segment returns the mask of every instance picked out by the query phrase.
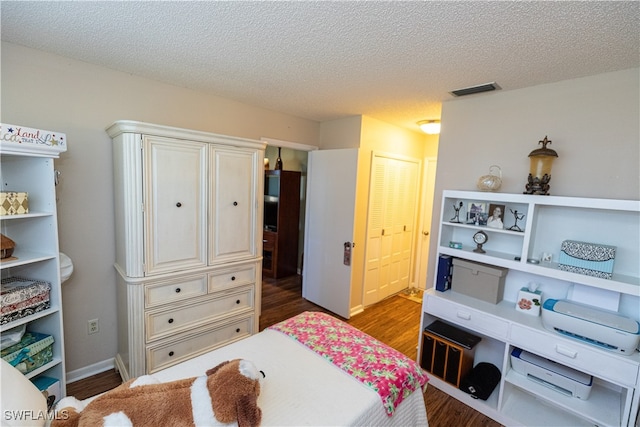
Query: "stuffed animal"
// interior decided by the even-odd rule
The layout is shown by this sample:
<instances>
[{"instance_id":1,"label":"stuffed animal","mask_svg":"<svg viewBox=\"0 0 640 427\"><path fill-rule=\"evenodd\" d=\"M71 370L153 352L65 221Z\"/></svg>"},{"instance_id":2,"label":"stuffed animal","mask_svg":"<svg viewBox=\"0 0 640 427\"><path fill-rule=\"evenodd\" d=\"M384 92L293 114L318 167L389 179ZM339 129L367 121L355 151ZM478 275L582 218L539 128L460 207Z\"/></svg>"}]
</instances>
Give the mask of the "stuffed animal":
<instances>
[{"instance_id":1,"label":"stuffed animal","mask_svg":"<svg viewBox=\"0 0 640 427\"><path fill-rule=\"evenodd\" d=\"M179 426L219 426L232 424L240 427L249 426L258 426L261 421L261 410L258 406L257 401L260 391L260 379L265 375L251 362L242 358L223 362L202 376L165 383L160 383L152 377L144 376L128 381L88 403L86 407L76 398L65 398L58 403L55 418L50 427L113 426L146 426L155 427L164 425Z\"/></svg>"}]
</instances>

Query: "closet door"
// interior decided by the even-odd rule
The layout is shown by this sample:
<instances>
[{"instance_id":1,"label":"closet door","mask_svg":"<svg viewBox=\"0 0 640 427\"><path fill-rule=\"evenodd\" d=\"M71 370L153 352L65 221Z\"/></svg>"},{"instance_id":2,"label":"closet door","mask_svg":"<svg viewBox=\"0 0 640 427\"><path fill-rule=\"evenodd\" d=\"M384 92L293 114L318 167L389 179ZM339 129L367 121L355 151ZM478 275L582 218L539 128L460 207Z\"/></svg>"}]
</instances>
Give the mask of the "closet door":
<instances>
[{"instance_id":1,"label":"closet door","mask_svg":"<svg viewBox=\"0 0 640 427\"><path fill-rule=\"evenodd\" d=\"M206 248L206 233L207 143L195 142L155 136L143 136L144 175L145 259L145 275L151 275L206 266L207 253Z\"/></svg>"},{"instance_id":2,"label":"closet door","mask_svg":"<svg viewBox=\"0 0 640 427\"><path fill-rule=\"evenodd\" d=\"M409 286L413 241L413 235L416 213L417 182L419 162L411 160L395 159L374 154L372 160L367 231L367 243L365 261L364 305L369 306Z\"/></svg>"},{"instance_id":3,"label":"closet door","mask_svg":"<svg viewBox=\"0 0 640 427\"><path fill-rule=\"evenodd\" d=\"M259 170L259 154L257 150L230 149L216 147L212 152L211 166L212 185L210 197L211 211L209 234L210 247L209 264L215 264L231 258L235 260L254 257L258 255L257 232L256 228L259 205L257 187L262 191L263 175L263 166Z\"/></svg>"}]
</instances>

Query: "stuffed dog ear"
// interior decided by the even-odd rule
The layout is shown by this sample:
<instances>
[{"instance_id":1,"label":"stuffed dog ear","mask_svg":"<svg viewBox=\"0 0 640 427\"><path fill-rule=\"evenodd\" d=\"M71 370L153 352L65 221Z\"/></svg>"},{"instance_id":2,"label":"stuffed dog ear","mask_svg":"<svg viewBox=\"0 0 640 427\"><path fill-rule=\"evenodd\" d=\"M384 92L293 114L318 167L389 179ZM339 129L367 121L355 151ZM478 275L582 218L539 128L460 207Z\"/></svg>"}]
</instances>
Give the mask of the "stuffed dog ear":
<instances>
[{"instance_id":1,"label":"stuffed dog ear","mask_svg":"<svg viewBox=\"0 0 640 427\"><path fill-rule=\"evenodd\" d=\"M210 369L206 371L206 376L210 376L214 374L221 368L231 362L229 361L224 361L215 367Z\"/></svg>"},{"instance_id":2,"label":"stuffed dog ear","mask_svg":"<svg viewBox=\"0 0 640 427\"><path fill-rule=\"evenodd\" d=\"M260 425L261 419L261 410L257 404L257 395L243 395L237 402L236 406L238 427L256 427Z\"/></svg>"}]
</instances>

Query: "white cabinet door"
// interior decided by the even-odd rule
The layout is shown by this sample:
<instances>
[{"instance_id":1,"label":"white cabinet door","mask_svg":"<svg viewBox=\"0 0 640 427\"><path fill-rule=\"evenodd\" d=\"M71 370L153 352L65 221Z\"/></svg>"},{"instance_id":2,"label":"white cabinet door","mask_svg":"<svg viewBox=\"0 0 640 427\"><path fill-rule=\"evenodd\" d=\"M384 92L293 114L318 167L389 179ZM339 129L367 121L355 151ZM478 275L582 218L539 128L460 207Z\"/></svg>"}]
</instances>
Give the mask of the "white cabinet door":
<instances>
[{"instance_id":1,"label":"white cabinet door","mask_svg":"<svg viewBox=\"0 0 640 427\"><path fill-rule=\"evenodd\" d=\"M236 259L249 258L257 256L258 246L256 242L256 228L259 202L256 190L262 181L262 168L258 176L258 152L254 150L230 149L215 148L212 153L212 190L210 196L211 212L210 237L210 248L209 263L214 264L231 258Z\"/></svg>"},{"instance_id":2,"label":"white cabinet door","mask_svg":"<svg viewBox=\"0 0 640 427\"><path fill-rule=\"evenodd\" d=\"M146 135L143 139L145 186L144 192L145 208L145 255L146 275L151 275L206 266L206 235L207 143L187 141Z\"/></svg>"},{"instance_id":3,"label":"white cabinet door","mask_svg":"<svg viewBox=\"0 0 640 427\"><path fill-rule=\"evenodd\" d=\"M308 161L307 196L304 262L302 294L304 298L345 318L350 318L351 277L353 267L344 263L344 243L351 244L354 240L354 230L358 149L315 150L309 153ZM360 246L350 250L359 250Z\"/></svg>"}]
</instances>

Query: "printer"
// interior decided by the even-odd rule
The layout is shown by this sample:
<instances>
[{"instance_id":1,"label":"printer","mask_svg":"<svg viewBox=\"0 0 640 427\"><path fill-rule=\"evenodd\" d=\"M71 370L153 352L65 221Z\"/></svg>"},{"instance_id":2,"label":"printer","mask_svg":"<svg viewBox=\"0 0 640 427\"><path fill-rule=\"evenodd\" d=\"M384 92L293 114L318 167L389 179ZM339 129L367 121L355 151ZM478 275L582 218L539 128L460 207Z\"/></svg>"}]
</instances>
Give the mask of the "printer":
<instances>
[{"instance_id":1,"label":"printer","mask_svg":"<svg viewBox=\"0 0 640 427\"><path fill-rule=\"evenodd\" d=\"M525 351L518 348L514 348L511 353L511 363L513 370L536 382L559 392L563 394L585 400L589 398L593 383L593 376L587 374L534 354Z\"/></svg>"},{"instance_id":2,"label":"printer","mask_svg":"<svg viewBox=\"0 0 640 427\"><path fill-rule=\"evenodd\" d=\"M634 352L640 341L640 325L637 321L614 312L601 309L567 300L547 299L543 304L541 312L542 322L545 328L598 347L625 355L630 355Z\"/></svg>"}]
</instances>

